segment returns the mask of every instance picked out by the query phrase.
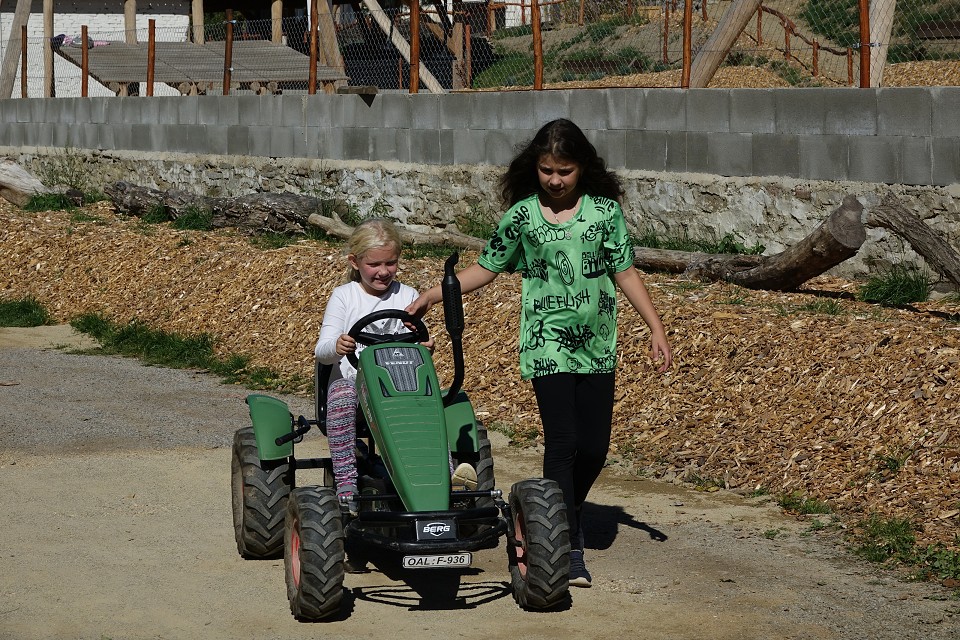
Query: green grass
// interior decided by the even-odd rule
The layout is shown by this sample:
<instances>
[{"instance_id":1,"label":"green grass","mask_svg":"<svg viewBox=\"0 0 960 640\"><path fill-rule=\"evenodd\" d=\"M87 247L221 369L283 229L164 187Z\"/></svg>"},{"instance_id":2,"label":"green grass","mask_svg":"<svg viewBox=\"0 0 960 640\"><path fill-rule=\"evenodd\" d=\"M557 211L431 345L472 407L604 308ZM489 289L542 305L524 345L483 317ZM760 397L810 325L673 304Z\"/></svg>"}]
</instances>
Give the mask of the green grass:
<instances>
[{"instance_id":1,"label":"green grass","mask_svg":"<svg viewBox=\"0 0 960 640\"><path fill-rule=\"evenodd\" d=\"M872 515L860 523L860 531L857 535L854 549L857 554L870 561L880 563L889 561L910 562L916 540L915 536L916 526L910 519L892 518L888 519L876 515Z\"/></svg>"},{"instance_id":2,"label":"green grass","mask_svg":"<svg viewBox=\"0 0 960 640\"><path fill-rule=\"evenodd\" d=\"M251 246L261 250L269 250L281 248L297 242L298 238L287 234L274 232L256 233L249 237L248 241Z\"/></svg>"},{"instance_id":3,"label":"green grass","mask_svg":"<svg viewBox=\"0 0 960 640\"><path fill-rule=\"evenodd\" d=\"M49 211L68 211L77 208L72 199L63 194L55 193L46 193L33 195L24 207L24 210L32 212Z\"/></svg>"},{"instance_id":4,"label":"green grass","mask_svg":"<svg viewBox=\"0 0 960 640\"><path fill-rule=\"evenodd\" d=\"M800 306L800 310L814 313L835 316L841 315L845 312L843 305L835 299L822 297L817 297L814 301Z\"/></svg>"},{"instance_id":5,"label":"green grass","mask_svg":"<svg viewBox=\"0 0 960 640\"><path fill-rule=\"evenodd\" d=\"M459 216L456 219L457 228L463 233L470 236L486 240L490 238L496 228L499 221L499 213L491 208L482 206L478 204L471 207L470 212Z\"/></svg>"},{"instance_id":6,"label":"green grass","mask_svg":"<svg viewBox=\"0 0 960 640\"><path fill-rule=\"evenodd\" d=\"M94 223L103 225L105 222L101 218L81 210L77 210L72 213L69 220L73 223Z\"/></svg>"},{"instance_id":7,"label":"green grass","mask_svg":"<svg viewBox=\"0 0 960 640\"><path fill-rule=\"evenodd\" d=\"M102 345L93 352L135 357L149 364L173 368L183 368L207 370L223 379L227 383L241 384L253 389L268 389L289 390L295 388L305 388L305 381L284 379L278 374L266 368L250 366L250 357L240 354L232 354L221 358L214 355L214 339L208 334L187 335L156 330L137 320L124 324L116 323L98 314L85 314L73 320L71 324L76 330L93 336Z\"/></svg>"},{"instance_id":8,"label":"green grass","mask_svg":"<svg viewBox=\"0 0 960 640\"><path fill-rule=\"evenodd\" d=\"M489 67L474 77L473 86L476 88L506 86L525 86L533 84L533 58L532 53L511 52L496 56L496 61Z\"/></svg>"},{"instance_id":9,"label":"green grass","mask_svg":"<svg viewBox=\"0 0 960 640\"><path fill-rule=\"evenodd\" d=\"M890 270L871 277L860 289L858 293L858 299L867 302L891 305L903 305L927 300L933 285L931 278L922 271L901 265L894 265Z\"/></svg>"},{"instance_id":10,"label":"green grass","mask_svg":"<svg viewBox=\"0 0 960 640\"><path fill-rule=\"evenodd\" d=\"M30 327L43 326L51 323L51 317L45 308L35 299L31 297L16 299L0 300L0 327Z\"/></svg>"},{"instance_id":11,"label":"green grass","mask_svg":"<svg viewBox=\"0 0 960 640\"><path fill-rule=\"evenodd\" d=\"M946 545L939 543L920 547L916 545L916 532L920 529L910 518L888 518L874 513L858 523L857 530L852 539L852 548L856 554L872 562L905 565L915 569L915 577L919 579L960 579L960 551L950 549ZM960 535L954 541L960 545Z\"/></svg>"},{"instance_id":12,"label":"green grass","mask_svg":"<svg viewBox=\"0 0 960 640\"><path fill-rule=\"evenodd\" d=\"M409 244L403 247L402 256L405 259L426 258L445 259L453 253L462 251L457 247L441 244Z\"/></svg>"},{"instance_id":13,"label":"green grass","mask_svg":"<svg viewBox=\"0 0 960 640\"><path fill-rule=\"evenodd\" d=\"M685 476L684 480L692 484L695 490L706 492L715 492L724 488L724 483L722 479L715 478L707 476L702 476L696 473Z\"/></svg>"},{"instance_id":14,"label":"green grass","mask_svg":"<svg viewBox=\"0 0 960 640\"><path fill-rule=\"evenodd\" d=\"M142 214L139 219L143 222L149 224L160 224L170 222L172 217L168 210L162 205L158 204Z\"/></svg>"},{"instance_id":15,"label":"green grass","mask_svg":"<svg viewBox=\"0 0 960 640\"><path fill-rule=\"evenodd\" d=\"M189 230L208 231L212 229L212 222L213 216L211 211L195 206L189 206L178 216L172 221L171 226L176 229L181 230Z\"/></svg>"},{"instance_id":16,"label":"green grass","mask_svg":"<svg viewBox=\"0 0 960 640\"><path fill-rule=\"evenodd\" d=\"M685 235L681 237L664 237L659 235L651 229L647 229L642 235L631 237L634 246L658 249L719 254L759 255L763 253L765 247L757 242L749 246L740 241L732 234L727 234L717 240L708 240L692 239Z\"/></svg>"},{"instance_id":17,"label":"green grass","mask_svg":"<svg viewBox=\"0 0 960 640\"><path fill-rule=\"evenodd\" d=\"M960 579L960 551L949 550L944 544L935 544L914 550L910 563L916 565L920 568L922 578L951 579L956 580Z\"/></svg>"},{"instance_id":18,"label":"green grass","mask_svg":"<svg viewBox=\"0 0 960 640\"><path fill-rule=\"evenodd\" d=\"M814 514L827 514L832 513L832 508L825 502L804 495L799 491L780 495L778 499L778 504L787 511L803 515Z\"/></svg>"},{"instance_id":19,"label":"green grass","mask_svg":"<svg viewBox=\"0 0 960 640\"><path fill-rule=\"evenodd\" d=\"M510 439L510 446L525 447L534 444L539 434L539 429L529 425L520 425L512 423L500 422L494 422L488 425L488 430L504 434Z\"/></svg>"}]
</instances>

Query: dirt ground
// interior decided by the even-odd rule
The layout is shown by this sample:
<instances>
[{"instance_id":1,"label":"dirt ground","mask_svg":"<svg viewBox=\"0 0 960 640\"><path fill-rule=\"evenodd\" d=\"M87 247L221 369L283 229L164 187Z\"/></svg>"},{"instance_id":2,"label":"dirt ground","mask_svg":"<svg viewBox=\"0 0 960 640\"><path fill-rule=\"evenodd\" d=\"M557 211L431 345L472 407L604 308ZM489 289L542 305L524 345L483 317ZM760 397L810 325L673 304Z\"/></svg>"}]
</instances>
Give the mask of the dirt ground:
<instances>
[{"instance_id":1,"label":"dirt ground","mask_svg":"<svg viewBox=\"0 0 960 640\"><path fill-rule=\"evenodd\" d=\"M298 623L288 612L281 561L244 561L236 552L231 525L229 479L231 436L246 420L243 388L223 385L203 373L146 367L133 360L72 354L72 348L88 343L65 327L0 330L0 510L5 515L0 546L0 638L110 638L390 638L402 640L429 638L755 638L944 639L960 637L960 606L955 593L935 584L908 582L902 576L859 561L842 551L836 531L783 515L773 503L721 491L707 493L607 470L587 505L587 556L595 587L574 590L570 609L549 614L520 611L511 598L504 546L475 554L474 567L458 576L432 571L401 573L387 560L347 577L343 619L317 624ZM498 486L538 474L538 452L510 447L502 435L493 433ZM308 412L308 399L284 396L295 412ZM319 446L309 437L303 446Z\"/></svg>"}]
</instances>

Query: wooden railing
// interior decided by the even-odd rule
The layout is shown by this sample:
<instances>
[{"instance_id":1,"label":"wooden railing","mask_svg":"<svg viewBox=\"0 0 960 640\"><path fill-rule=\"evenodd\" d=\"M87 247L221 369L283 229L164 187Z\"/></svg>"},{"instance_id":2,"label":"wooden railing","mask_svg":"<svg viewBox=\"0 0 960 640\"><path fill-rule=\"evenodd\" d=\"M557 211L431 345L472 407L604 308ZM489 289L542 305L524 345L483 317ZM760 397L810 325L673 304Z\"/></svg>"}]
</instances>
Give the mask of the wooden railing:
<instances>
[{"instance_id":1,"label":"wooden railing","mask_svg":"<svg viewBox=\"0 0 960 640\"><path fill-rule=\"evenodd\" d=\"M786 60L792 60L806 69L815 77L820 76L819 61L819 55L821 51L827 52L846 59L847 73L847 86L852 86L854 81L853 76L853 49L849 47L843 50L821 45L818 40L808 38L798 31L794 22L786 15L775 9L761 5L757 12L756 31L756 41L759 47L764 43L762 30L763 14L767 13L777 18L783 29L784 35L783 53ZM812 61L809 67L806 62L793 54L791 44L792 36L810 45L812 53Z\"/></svg>"}]
</instances>

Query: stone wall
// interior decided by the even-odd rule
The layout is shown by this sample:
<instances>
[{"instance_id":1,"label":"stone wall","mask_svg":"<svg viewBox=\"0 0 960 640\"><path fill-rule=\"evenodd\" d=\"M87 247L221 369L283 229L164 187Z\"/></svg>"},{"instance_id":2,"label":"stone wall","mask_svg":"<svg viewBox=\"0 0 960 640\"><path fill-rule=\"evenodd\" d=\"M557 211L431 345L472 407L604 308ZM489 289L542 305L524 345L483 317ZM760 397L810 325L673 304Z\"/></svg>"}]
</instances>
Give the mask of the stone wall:
<instances>
[{"instance_id":1,"label":"stone wall","mask_svg":"<svg viewBox=\"0 0 960 640\"><path fill-rule=\"evenodd\" d=\"M516 150L547 121L564 116L576 122L626 184L625 211L634 232L715 240L728 236L747 246L762 244L770 255L805 237L851 192L868 208L890 191L956 246L960 244L960 86L898 89L610 89L432 94L215 96L35 99L0 100L0 152L29 165L54 162L70 154L79 155L100 182L123 180L164 189L175 188L224 197L262 191L289 191L341 199L360 215L390 215L408 224L432 228L497 213L497 178ZM909 247L882 230L871 230L864 248L836 272L858 277L893 263L918 261Z\"/></svg>"},{"instance_id":2,"label":"stone wall","mask_svg":"<svg viewBox=\"0 0 960 640\"><path fill-rule=\"evenodd\" d=\"M114 152L55 152L49 149L23 149L15 159L37 173L50 163L83 161L93 168L99 186L120 180L164 190L174 188L218 196L287 191L343 200L360 216L387 215L422 231L452 225L463 218L496 216L500 210L495 186L503 168L490 165L446 166L318 160ZM839 205L846 193L855 193L866 207L877 203L884 194L894 191L911 210L960 248L960 184L945 187L890 185L870 183L809 181L791 179L729 178L711 175L619 170L626 190L624 209L630 229L638 235L652 229L658 236L718 240L727 235L746 246L763 245L766 254L777 253L806 236ZM923 266L922 261L900 238L880 229L869 229L867 242L858 254L833 271L835 275L858 278L899 263Z\"/></svg>"}]
</instances>

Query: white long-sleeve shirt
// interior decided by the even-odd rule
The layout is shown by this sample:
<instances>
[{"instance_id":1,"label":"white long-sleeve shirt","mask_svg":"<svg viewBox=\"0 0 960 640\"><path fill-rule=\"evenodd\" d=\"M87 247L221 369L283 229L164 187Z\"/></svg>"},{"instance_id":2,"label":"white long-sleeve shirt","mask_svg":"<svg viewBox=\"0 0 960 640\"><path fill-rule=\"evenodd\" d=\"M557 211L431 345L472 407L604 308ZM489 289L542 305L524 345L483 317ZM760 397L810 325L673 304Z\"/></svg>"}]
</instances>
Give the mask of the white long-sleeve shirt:
<instances>
[{"instance_id":1,"label":"white long-sleeve shirt","mask_svg":"<svg viewBox=\"0 0 960 640\"><path fill-rule=\"evenodd\" d=\"M345 356L339 356L336 352L336 342L340 335L347 333L360 318L373 312L386 309L403 309L415 300L419 295L416 289L395 281L382 296L375 296L367 293L359 282L352 282L335 288L326 306L318 340L315 349L315 356L318 361L324 364L340 363L331 374L330 383L339 378L356 379L356 370ZM386 319L370 325L367 329L368 333L385 334L407 331L399 319ZM358 344L358 352L364 347Z\"/></svg>"}]
</instances>

